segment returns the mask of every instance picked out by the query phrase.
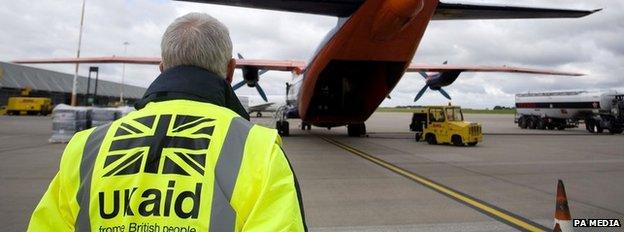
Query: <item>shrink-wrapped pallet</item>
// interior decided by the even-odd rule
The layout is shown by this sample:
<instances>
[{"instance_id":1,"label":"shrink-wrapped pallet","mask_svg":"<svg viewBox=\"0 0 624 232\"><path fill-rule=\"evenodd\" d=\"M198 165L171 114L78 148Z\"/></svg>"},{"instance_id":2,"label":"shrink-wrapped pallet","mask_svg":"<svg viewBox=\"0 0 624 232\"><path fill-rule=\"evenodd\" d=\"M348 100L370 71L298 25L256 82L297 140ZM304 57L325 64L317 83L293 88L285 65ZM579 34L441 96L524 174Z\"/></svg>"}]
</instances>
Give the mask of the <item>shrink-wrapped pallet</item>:
<instances>
[{"instance_id":1,"label":"shrink-wrapped pallet","mask_svg":"<svg viewBox=\"0 0 624 232\"><path fill-rule=\"evenodd\" d=\"M118 119L121 114L121 113L118 109L114 108L93 108L91 114L91 126L94 127L100 126L111 122L117 119Z\"/></svg>"},{"instance_id":2,"label":"shrink-wrapped pallet","mask_svg":"<svg viewBox=\"0 0 624 232\"><path fill-rule=\"evenodd\" d=\"M91 109L87 107L75 107L63 104L59 104L53 109L52 114L52 135L48 142L55 143L67 143L76 132L90 128L90 113Z\"/></svg>"}]
</instances>

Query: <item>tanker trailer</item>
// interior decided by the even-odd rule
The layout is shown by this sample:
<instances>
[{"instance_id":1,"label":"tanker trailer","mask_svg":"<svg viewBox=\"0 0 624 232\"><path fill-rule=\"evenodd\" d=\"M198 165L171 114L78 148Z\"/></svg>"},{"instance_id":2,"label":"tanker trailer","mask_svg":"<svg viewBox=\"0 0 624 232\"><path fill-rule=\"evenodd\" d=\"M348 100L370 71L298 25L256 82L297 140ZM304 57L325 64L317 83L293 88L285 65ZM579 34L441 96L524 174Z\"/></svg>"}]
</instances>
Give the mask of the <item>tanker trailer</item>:
<instances>
[{"instance_id":1,"label":"tanker trailer","mask_svg":"<svg viewBox=\"0 0 624 232\"><path fill-rule=\"evenodd\" d=\"M551 92L529 93L517 94L515 98L517 111L515 123L522 129L561 129L577 127L580 121L583 121L587 130L593 133L602 133L606 128L610 133L617 134L622 133L624 126L624 93L615 91L568 91L564 92Z\"/></svg>"}]
</instances>

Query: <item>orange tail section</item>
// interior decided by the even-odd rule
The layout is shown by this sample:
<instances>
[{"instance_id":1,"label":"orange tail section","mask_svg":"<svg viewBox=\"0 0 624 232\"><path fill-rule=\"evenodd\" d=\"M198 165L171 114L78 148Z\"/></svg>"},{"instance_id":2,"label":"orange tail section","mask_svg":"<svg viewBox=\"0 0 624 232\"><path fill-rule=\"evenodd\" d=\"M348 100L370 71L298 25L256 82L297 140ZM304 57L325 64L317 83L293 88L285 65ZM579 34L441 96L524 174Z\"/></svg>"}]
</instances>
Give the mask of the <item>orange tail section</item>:
<instances>
[{"instance_id":1,"label":"orange tail section","mask_svg":"<svg viewBox=\"0 0 624 232\"><path fill-rule=\"evenodd\" d=\"M572 232L573 230L572 223L572 219L569 208L566 194L564 185L562 180L558 180L556 200L555 221L555 227L553 231Z\"/></svg>"}]
</instances>

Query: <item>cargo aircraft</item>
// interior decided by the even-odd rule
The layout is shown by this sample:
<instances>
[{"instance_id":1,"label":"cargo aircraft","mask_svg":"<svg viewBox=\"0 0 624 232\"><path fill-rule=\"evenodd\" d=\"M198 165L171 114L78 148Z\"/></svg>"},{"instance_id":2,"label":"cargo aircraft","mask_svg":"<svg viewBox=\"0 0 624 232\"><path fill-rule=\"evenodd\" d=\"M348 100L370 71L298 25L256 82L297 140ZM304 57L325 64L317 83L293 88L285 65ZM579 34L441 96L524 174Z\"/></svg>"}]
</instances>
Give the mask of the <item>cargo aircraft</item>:
<instances>
[{"instance_id":1,"label":"cargo aircraft","mask_svg":"<svg viewBox=\"0 0 624 232\"><path fill-rule=\"evenodd\" d=\"M287 107L281 111L276 127L282 135L289 135L289 125L286 119L296 117L302 120L301 129L309 129L313 126L330 128L347 125L349 136L360 136L366 133L365 122L389 94L406 72L418 72L426 78L426 85L421 92L427 89L438 90L453 83L462 72L504 72L555 75L581 75L573 73L504 66L487 66L411 64L413 58L430 20L512 19L531 18L577 18L586 16L600 10L580 10L446 3L435 0L334 0L328 1L306 0L191 0L195 2L334 16L338 17L338 23L326 36L309 62L286 60L264 60L242 59L242 55L237 61L237 68L242 69L245 83L250 87L256 87L262 95L262 91L258 84L260 74L267 70L292 72L294 84L287 84ZM133 57L93 57L83 58L33 60L14 61L18 63L117 63L156 64L160 63L160 58Z\"/></svg>"}]
</instances>

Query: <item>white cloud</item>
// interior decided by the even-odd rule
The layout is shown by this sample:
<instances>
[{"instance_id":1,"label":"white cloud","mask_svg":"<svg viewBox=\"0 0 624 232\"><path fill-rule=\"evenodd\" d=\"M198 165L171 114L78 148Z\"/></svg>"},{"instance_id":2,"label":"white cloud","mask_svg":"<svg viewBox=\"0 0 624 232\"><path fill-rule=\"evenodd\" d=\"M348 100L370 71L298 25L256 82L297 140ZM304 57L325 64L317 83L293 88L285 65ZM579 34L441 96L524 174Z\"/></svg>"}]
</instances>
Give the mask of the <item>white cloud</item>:
<instances>
[{"instance_id":1,"label":"white cloud","mask_svg":"<svg viewBox=\"0 0 624 232\"><path fill-rule=\"evenodd\" d=\"M576 78L488 73L463 73L454 85L444 88L455 98L454 103L475 108L481 108L513 104L513 94L520 92L571 89L624 88L624 46L621 40L624 36L624 2L607 0L592 1L542 0L522 1L522 5L586 9L605 8L602 12L580 19L458 21L433 21L424 36L414 60L419 63L440 63L446 60L453 64L480 64L524 66L584 72L590 75ZM308 60L325 35L336 24L336 19L331 17L183 2L143 0L87 0L87 6L82 51L83 56L123 55L123 41L129 41L128 55L141 56L160 56L160 38L167 25L177 17L192 11L206 12L221 20L229 27L236 51L251 59L289 59ZM80 1L70 0L41 0L37 1L7 1L0 10L0 29L3 33L0 48L0 60L7 61L23 58L44 57L68 57L75 56L80 9ZM411 105L413 98L424 84L422 77L416 74L407 74L393 91L391 100L386 100L383 105ZM135 85L147 86L158 74L157 66L126 65L126 82ZM290 73L270 72L262 76L261 84L269 95L284 95L284 82L290 80ZM102 79L118 81L121 75L121 65L100 65ZM446 104L447 100L435 92L428 92L418 104ZM73 65L38 65L49 69L72 73ZM453 2L469 2L505 4L509 1L496 0L484 1L458 1ZM244 95L256 95L255 90L247 88L237 91ZM85 75L88 67L83 65L80 72Z\"/></svg>"}]
</instances>

